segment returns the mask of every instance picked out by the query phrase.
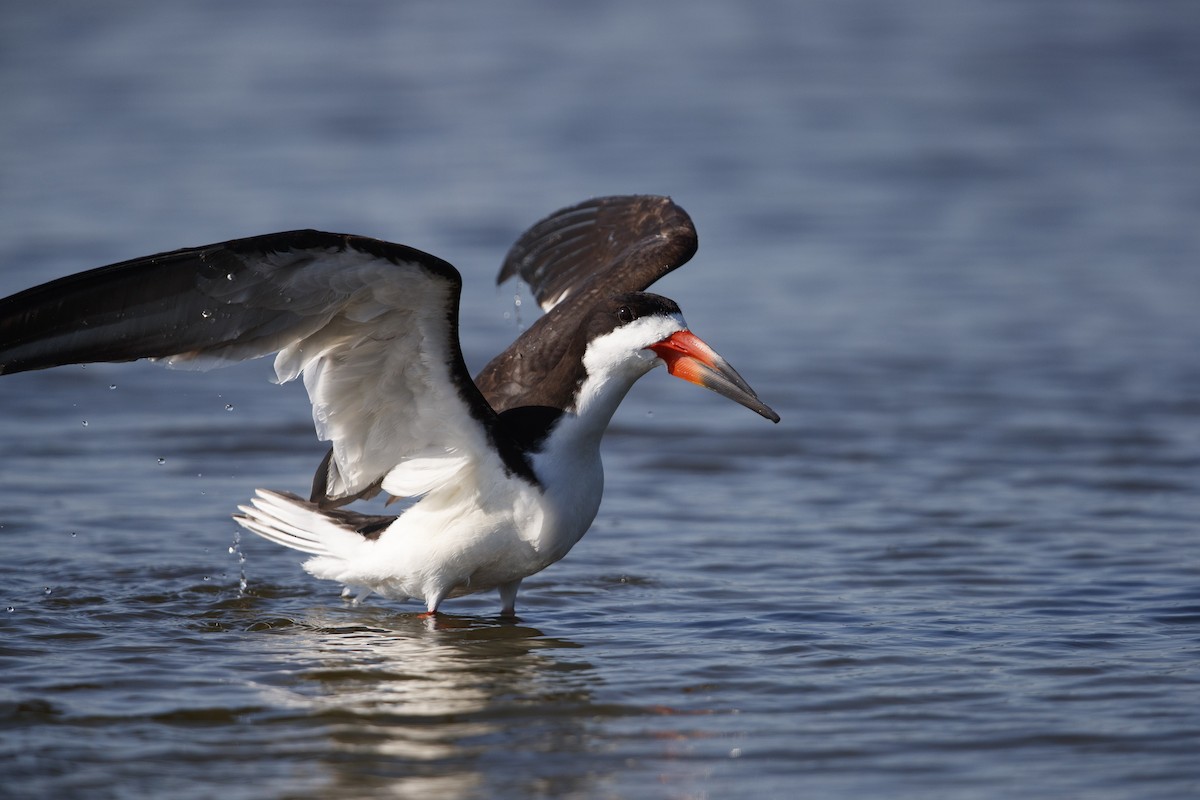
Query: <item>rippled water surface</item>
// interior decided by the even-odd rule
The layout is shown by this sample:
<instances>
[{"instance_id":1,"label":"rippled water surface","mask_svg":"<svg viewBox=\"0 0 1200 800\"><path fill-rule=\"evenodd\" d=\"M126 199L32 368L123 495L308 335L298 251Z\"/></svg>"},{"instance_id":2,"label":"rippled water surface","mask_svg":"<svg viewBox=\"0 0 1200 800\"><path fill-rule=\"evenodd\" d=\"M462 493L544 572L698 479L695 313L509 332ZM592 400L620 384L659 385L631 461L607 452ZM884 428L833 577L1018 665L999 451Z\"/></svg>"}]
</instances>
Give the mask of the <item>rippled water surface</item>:
<instances>
[{"instance_id":1,"label":"rippled water surface","mask_svg":"<svg viewBox=\"0 0 1200 800\"><path fill-rule=\"evenodd\" d=\"M182 246L307 225L376 235L437 252L464 271L464 350L481 367L534 313L490 285L504 251L521 229L552 209L596 194L668 192L693 214L702 239L698 258L659 286L784 418L779 426L657 371L634 388L606 439L607 494L595 527L566 560L525 582L516 624L498 621L494 596L451 600L437 620L418 619L419 606L377 601L355 608L300 570L298 554L238 535L228 515L259 486L304 492L319 456L302 388L270 386L266 361L201 375L140 364L79 367L0 378L0 797L1187 797L1200 789L1200 226L1200 85L1194 4L1107 2L828 3L421 4L32 4L6 9L0 31L0 294L92 266Z\"/></svg>"}]
</instances>

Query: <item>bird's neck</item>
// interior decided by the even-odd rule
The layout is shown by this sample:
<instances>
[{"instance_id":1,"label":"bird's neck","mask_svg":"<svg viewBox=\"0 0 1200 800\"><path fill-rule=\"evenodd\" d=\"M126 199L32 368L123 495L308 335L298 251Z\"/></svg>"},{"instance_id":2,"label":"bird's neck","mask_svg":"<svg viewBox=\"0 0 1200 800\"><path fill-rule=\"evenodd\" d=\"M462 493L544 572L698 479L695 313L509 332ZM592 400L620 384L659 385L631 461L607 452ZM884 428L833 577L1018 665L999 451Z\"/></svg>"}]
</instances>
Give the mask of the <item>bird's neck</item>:
<instances>
[{"instance_id":1,"label":"bird's neck","mask_svg":"<svg viewBox=\"0 0 1200 800\"><path fill-rule=\"evenodd\" d=\"M570 406L561 412L531 457L531 463L543 491L549 523L542 531L539 547L549 561L560 559L588 529L598 510L603 490L604 480L600 451L600 442L618 406L636 380L658 363L651 358L625 359L615 365L601 358L584 357L584 378L577 385Z\"/></svg>"},{"instance_id":2,"label":"bird's neck","mask_svg":"<svg viewBox=\"0 0 1200 800\"><path fill-rule=\"evenodd\" d=\"M578 446L597 447L616 410L636 381L658 364L651 355L644 358L615 360L606 359L603 354L588 353L583 360L584 374L577 386L571 406L552 434L561 436L563 441Z\"/></svg>"},{"instance_id":3,"label":"bird's neck","mask_svg":"<svg viewBox=\"0 0 1200 800\"><path fill-rule=\"evenodd\" d=\"M600 450L601 440L618 405L642 372L590 373L579 386L571 406L562 412L537 451L531 454L531 463L545 498L547 519L551 521L541 531L538 548L549 561L560 559L584 534L598 511L603 490L604 478Z\"/></svg>"}]
</instances>

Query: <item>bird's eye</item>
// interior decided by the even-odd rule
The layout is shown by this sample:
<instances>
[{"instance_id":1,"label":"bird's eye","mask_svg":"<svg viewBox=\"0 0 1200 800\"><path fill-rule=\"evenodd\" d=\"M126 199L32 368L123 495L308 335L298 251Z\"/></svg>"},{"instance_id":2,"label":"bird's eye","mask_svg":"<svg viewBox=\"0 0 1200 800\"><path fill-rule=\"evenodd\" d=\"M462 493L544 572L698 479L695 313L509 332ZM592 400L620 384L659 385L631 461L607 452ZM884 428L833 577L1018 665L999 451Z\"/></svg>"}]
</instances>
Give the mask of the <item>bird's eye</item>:
<instances>
[{"instance_id":1,"label":"bird's eye","mask_svg":"<svg viewBox=\"0 0 1200 800\"><path fill-rule=\"evenodd\" d=\"M617 312L617 316L621 323L626 323L633 321L636 317L633 311L627 306L621 306Z\"/></svg>"}]
</instances>

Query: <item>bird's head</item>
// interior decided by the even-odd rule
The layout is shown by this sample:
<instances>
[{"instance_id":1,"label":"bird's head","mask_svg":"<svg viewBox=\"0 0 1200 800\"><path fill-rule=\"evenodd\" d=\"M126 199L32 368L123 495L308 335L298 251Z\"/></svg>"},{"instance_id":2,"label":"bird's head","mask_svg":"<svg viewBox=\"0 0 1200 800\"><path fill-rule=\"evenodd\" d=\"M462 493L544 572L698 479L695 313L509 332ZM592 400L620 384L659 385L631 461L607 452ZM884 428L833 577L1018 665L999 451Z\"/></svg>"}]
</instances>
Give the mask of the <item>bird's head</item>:
<instances>
[{"instance_id":1,"label":"bird's head","mask_svg":"<svg viewBox=\"0 0 1200 800\"><path fill-rule=\"evenodd\" d=\"M779 422L779 416L759 399L751 388L724 358L688 329L678 305L668 298L644 292L618 294L596 308L589 321L588 332L589 345L585 359L594 362L588 366L589 373L597 367L633 373L635 379L662 362L671 375L712 390L752 410L773 422Z\"/></svg>"}]
</instances>

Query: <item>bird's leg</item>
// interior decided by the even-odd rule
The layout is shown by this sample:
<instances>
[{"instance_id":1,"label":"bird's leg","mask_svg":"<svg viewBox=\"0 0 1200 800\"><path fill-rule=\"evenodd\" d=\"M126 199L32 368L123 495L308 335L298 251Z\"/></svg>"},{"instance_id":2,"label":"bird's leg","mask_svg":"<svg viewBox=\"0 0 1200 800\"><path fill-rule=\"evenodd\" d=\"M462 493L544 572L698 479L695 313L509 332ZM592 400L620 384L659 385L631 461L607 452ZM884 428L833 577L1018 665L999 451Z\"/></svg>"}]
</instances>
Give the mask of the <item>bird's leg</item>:
<instances>
[{"instance_id":1,"label":"bird's leg","mask_svg":"<svg viewBox=\"0 0 1200 800\"><path fill-rule=\"evenodd\" d=\"M507 619L516 619L515 604L516 598L522 579L516 580L499 586L499 592L502 603L502 608L500 616Z\"/></svg>"},{"instance_id":2,"label":"bird's leg","mask_svg":"<svg viewBox=\"0 0 1200 800\"><path fill-rule=\"evenodd\" d=\"M347 585L343 589L341 595L343 598L349 600L351 606L359 606L372 593L372 589L364 587L356 587Z\"/></svg>"},{"instance_id":3,"label":"bird's leg","mask_svg":"<svg viewBox=\"0 0 1200 800\"><path fill-rule=\"evenodd\" d=\"M431 593L426 594L425 598L427 611L423 613L419 614L419 618L428 619L435 617L438 612L440 604L449 592L449 587L438 589Z\"/></svg>"}]
</instances>

